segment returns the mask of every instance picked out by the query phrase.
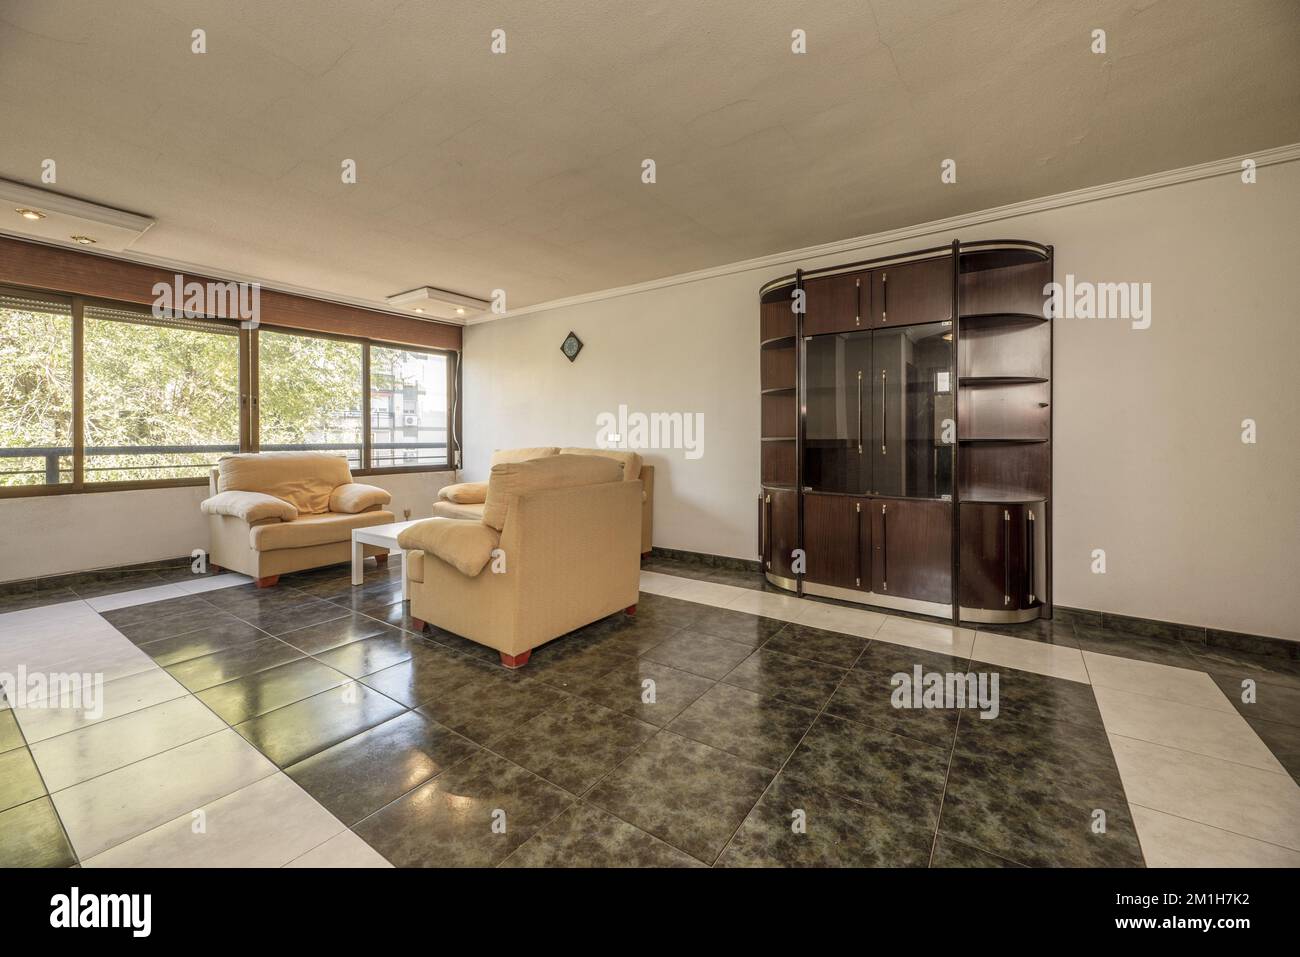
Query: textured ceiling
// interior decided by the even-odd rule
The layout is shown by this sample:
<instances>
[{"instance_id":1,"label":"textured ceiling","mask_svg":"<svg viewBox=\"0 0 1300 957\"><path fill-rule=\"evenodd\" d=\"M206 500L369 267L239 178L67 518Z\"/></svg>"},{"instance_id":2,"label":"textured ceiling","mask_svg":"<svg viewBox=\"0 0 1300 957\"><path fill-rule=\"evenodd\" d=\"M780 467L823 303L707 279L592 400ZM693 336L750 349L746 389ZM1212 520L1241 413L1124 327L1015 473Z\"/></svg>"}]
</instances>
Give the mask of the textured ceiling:
<instances>
[{"instance_id":1,"label":"textured ceiling","mask_svg":"<svg viewBox=\"0 0 1300 957\"><path fill-rule=\"evenodd\" d=\"M58 160L58 190L158 219L130 251L370 302L427 283L485 298L499 286L513 308L1300 141L1300 14L1295 0L1089 0L1082 2L927 0L746 0L486 2L198 0L0 0L0 176L38 186L42 159ZM938 164L957 160L958 184L941 184ZM489 33L506 29L507 54L489 53ZM793 28L807 31L808 54L789 51ZM1089 51L1092 29L1107 30L1107 54ZM189 52L194 28L207 30L207 54ZM358 163L358 183L341 184L340 162ZM644 158L657 161L657 184L639 181Z\"/></svg>"}]
</instances>

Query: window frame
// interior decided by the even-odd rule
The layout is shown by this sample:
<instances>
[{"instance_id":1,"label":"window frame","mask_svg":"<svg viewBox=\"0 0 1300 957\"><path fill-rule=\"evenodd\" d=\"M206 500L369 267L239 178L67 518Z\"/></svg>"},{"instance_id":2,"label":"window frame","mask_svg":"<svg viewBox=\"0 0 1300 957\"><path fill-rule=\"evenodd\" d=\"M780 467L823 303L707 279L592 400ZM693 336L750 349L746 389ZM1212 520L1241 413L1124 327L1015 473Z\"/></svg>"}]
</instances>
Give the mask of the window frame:
<instances>
[{"instance_id":1,"label":"window frame","mask_svg":"<svg viewBox=\"0 0 1300 957\"><path fill-rule=\"evenodd\" d=\"M458 414L457 387L460 370L460 354L458 350L419 346L384 340L303 330L268 324L239 329L239 452L260 451L259 331L271 332L359 344L362 350L362 468L350 470L354 476L448 472L457 470L455 454ZM372 346L442 356L447 360L447 462L442 465L420 465L367 468L371 458L372 445L370 416L371 370L370 354ZM0 486L0 499L137 490L200 487L210 484L205 477L96 482L85 480L85 395L84 306L94 304L121 310L148 311L138 304L92 296L70 295L33 288L0 284L0 292L17 297L38 296L69 304L72 311L72 400L73 480L65 484Z\"/></svg>"}]
</instances>

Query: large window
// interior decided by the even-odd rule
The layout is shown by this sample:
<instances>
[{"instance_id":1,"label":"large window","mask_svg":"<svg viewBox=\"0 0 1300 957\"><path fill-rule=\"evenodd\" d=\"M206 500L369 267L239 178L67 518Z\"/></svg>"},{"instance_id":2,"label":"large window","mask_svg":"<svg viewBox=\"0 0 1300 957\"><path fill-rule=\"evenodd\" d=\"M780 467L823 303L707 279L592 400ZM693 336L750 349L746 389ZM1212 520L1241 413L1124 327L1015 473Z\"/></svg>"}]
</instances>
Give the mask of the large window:
<instances>
[{"instance_id":1,"label":"large window","mask_svg":"<svg viewBox=\"0 0 1300 957\"><path fill-rule=\"evenodd\" d=\"M27 485L56 485L73 481L73 323L71 302L0 294L0 487Z\"/></svg>"},{"instance_id":2,"label":"large window","mask_svg":"<svg viewBox=\"0 0 1300 957\"><path fill-rule=\"evenodd\" d=\"M237 325L187 320L155 321L149 313L86 305L84 312L85 481L90 483L203 477L222 454L240 450L239 338Z\"/></svg>"},{"instance_id":3,"label":"large window","mask_svg":"<svg viewBox=\"0 0 1300 957\"><path fill-rule=\"evenodd\" d=\"M361 468L363 441L363 347L361 343L270 331L258 332L259 448L265 451L310 449L344 451L353 470Z\"/></svg>"},{"instance_id":4,"label":"large window","mask_svg":"<svg viewBox=\"0 0 1300 957\"><path fill-rule=\"evenodd\" d=\"M354 472L448 468L457 354L265 327L242 328L234 321L157 317L146 307L0 288L0 497L137 486L202 483L220 456L243 450L322 450L344 454Z\"/></svg>"},{"instance_id":5,"label":"large window","mask_svg":"<svg viewBox=\"0 0 1300 957\"><path fill-rule=\"evenodd\" d=\"M375 468L422 466L446 466L448 459L448 363L446 355L373 346L370 355L371 466Z\"/></svg>"}]
</instances>

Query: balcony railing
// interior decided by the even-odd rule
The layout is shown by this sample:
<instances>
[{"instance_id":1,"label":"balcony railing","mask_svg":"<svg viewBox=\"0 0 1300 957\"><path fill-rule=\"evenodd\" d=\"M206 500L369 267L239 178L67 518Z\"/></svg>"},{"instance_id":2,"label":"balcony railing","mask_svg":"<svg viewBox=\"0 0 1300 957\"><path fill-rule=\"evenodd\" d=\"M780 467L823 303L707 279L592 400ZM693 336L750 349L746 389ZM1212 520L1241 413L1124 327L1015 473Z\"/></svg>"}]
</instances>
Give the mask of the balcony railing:
<instances>
[{"instance_id":1,"label":"balcony railing","mask_svg":"<svg viewBox=\"0 0 1300 957\"><path fill-rule=\"evenodd\" d=\"M86 456L103 456L238 453L239 445L210 445L122 446L87 446L84 450ZM60 477L59 459L72 456L74 450L69 446L44 446L21 448L0 448L0 459L13 458L44 458L44 484L59 485ZM355 462L360 463L363 451L361 443L297 443L293 444L265 444L260 447L262 451L343 451L355 454ZM396 450L419 449L442 450L444 462L447 446L445 442L378 442L371 445L372 450ZM109 466L85 469L86 472L103 471L134 471L208 467L200 463L182 463L178 462L143 466ZM4 472L3 475L33 475L41 473L35 469Z\"/></svg>"}]
</instances>

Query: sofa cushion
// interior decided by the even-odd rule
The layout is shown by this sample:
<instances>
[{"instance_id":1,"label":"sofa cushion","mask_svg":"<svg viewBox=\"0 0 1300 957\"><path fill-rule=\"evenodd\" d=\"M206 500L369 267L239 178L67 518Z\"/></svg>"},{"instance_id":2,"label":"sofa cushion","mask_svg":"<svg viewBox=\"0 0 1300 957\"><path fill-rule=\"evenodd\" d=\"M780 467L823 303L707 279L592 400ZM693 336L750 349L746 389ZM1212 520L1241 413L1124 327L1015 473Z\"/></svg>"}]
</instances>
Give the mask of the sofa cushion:
<instances>
[{"instance_id":1,"label":"sofa cushion","mask_svg":"<svg viewBox=\"0 0 1300 957\"><path fill-rule=\"evenodd\" d=\"M481 522L440 518L433 518L406 528L398 536L398 545L405 550L421 550L444 561L468 577L476 577L491 558L491 553L500 544L500 533Z\"/></svg>"},{"instance_id":2,"label":"sofa cushion","mask_svg":"<svg viewBox=\"0 0 1300 957\"><path fill-rule=\"evenodd\" d=\"M374 506L386 505L391 502L392 495L386 490L372 485L360 483L348 483L334 488L329 498L329 511L339 513L358 513Z\"/></svg>"},{"instance_id":3,"label":"sofa cushion","mask_svg":"<svg viewBox=\"0 0 1300 957\"><path fill-rule=\"evenodd\" d=\"M602 449L560 448L560 455L582 455L608 457L623 463L623 479L628 480L635 480L639 478L642 465L642 458L637 452L617 449Z\"/></svg>"},{"instance_id":4,"label":"sofa cushion","mask_svg":"<svg viewBox=\"0 0 1300 957\"><path fill-rule=\"evenodd\" d=\"M622 464L609 458L580 455L558 455L547 458L493 466L488 485L488 492L483 515L483 523L499 530L503 527L510 499L537 491L617 482L622 480Z\"/></svg>"},{"instance_id":5,"label":"sofa cushion","mask_svg":"<svg viewBox=\"0 0 1300 957\"><path fill-rule=\"evenodd\" d=\"M463 504L444 501L440 501L433 504L430 513L432 517L466 520L482 521L485 505L481 503L471 504Z\"/></svg>"},{"instance_id":6,"label":"sofa cushion","mask_svg":"<svg viewBox=\"0 0 1300 957\"><path fill-rule=\"evenodd\" d=\"M201 504L201 511L206 514L224 515L234 517L250 524L269 519L278 519L282 521L292 521L298 517L298 510L289 502L260 492L242 491L226 491L204 500Z\"/></svg>"},{"instance_id":7,"label":"sofa cushion","mask_svg":"<svg viewBox=\"0 0 1300 957\"><path fill-rule=\"evenodd\" d=\"M472 483L462 483L445 486L439 492L439 499L458 504L481 504L486 501L487 482L474 482Z\"/></svg>"},{"instance_id":8,"label":"sofa cushion","mask_svg":"<svg viewBox=\"0 0 1300 957\"><path fill-rule=\"evenodd\" d=\"M533 460L557 455L559 451L558 447L531 447L525 448L495 450L492 455L490 465L508 464Z\"/></svg>"},{"instance_id":9,"label":"sofa cushion","mask_svg":"<svg viewBox=\"0 0 1300 957\"><path fill-rule=\"evenodd\" d=\"M218 492L233 491L261 492L289 502L302 514L327 513L331 494L336 487L350 483L352 478L346 458L340 455L321 452L266 452L229 455L218 460L219 477Z\"/></svg>"},{"instance_id":10,"label":"sofa cushion","mask_svg":"<svg viewBox=\"0 0 1300 957\"><path fill-rule=\"evenodd\" d=\"M396 520L391 511L375 510L352 514L328 512L314 515L302 515L295 521L254 526L249 531L250 546L257 551L270 551L285 548L296 548L350 541L352 529L392 523Z\"/></svg>"}]
</instances>

